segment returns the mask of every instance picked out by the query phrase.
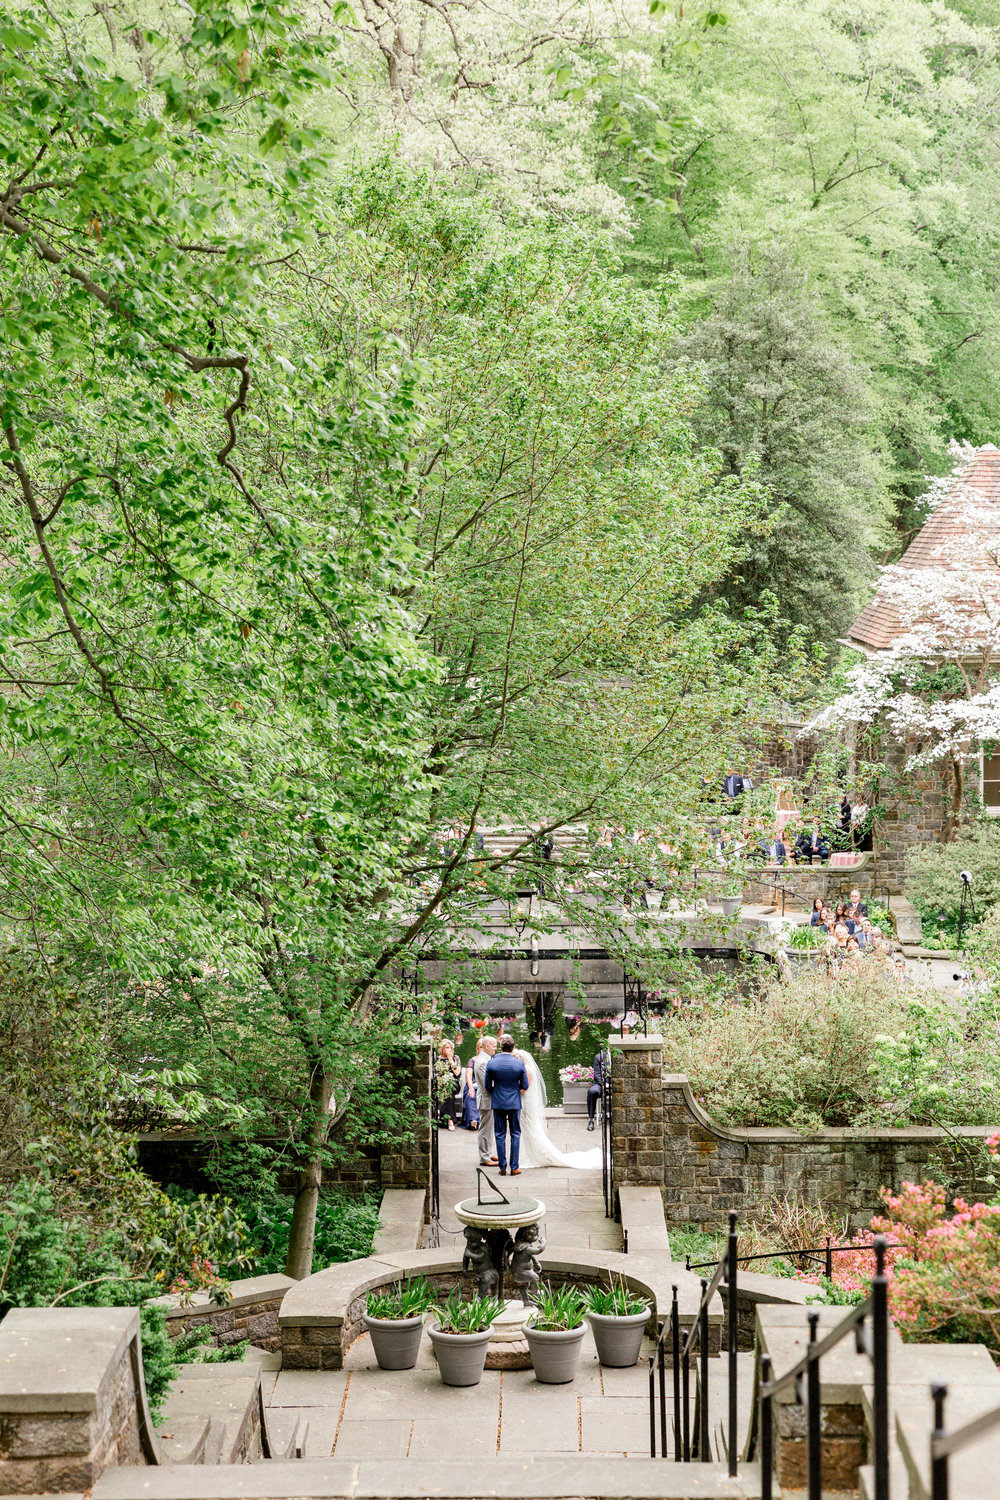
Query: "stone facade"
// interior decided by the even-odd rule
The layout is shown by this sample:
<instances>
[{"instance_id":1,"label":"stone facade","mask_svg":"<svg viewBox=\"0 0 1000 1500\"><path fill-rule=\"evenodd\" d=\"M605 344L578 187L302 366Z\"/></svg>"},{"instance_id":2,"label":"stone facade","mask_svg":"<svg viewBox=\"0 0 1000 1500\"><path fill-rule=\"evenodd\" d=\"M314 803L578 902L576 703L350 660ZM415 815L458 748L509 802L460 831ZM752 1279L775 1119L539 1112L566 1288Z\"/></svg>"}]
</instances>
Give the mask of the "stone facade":
<instances>
[{"instance_id":1,"label":"stone facade","mask_svg":"<svg viewBox=\"0 0 1000 1500\"><path fill-rule=\"evenodd\" d=\"M413 1099L416 1105L416 1121L410 1138L383 1149L381 1157L381 1184L382 1188L429 1188L431 1171L431 1132L432 1042L426 1038L415 1042L411 1047L382 1060L382 1070L389 1078L395 1092L403 1097Z\"/></svg>"},{"instance_id":2,"label":"stone facade","mask_svg":"<svg viewBox=\"0 0 1000 1500\"><path fill-rule=\"evenodd\" d=\"M136 1309L87 1308L75 1309L12 1309L0 1327L0 1494L35 1494L88 1491L108 1465L139 1465L145 1461L143 1431L147 1415L143 1390L137 1390L134 1369L138 1352L139 1316ZM155 1441L146 1427L146 1442Z\"/></svg>"},{"instance_id":3,"label":"stone facade","mask_svg":"<svg viewBox=\"0 0 1000 1500\"><path fill-rule=\"evenodd\" d=\"M962 1152L963 1144L978 1146L995 1131L989 1127L962 1127L946 1131L916 1127L882 1130L828 1129L810 1133L774 1128L729 1128L716 1125L695 1102L686 1077L666 1074L659 1083L663 1100L664 1206L668 1223L696 1223L708 1229L724 1225L728 1210L735 1209L741 1219L753 1217L754 1207L766 1198L791 1195L820 1206L833 1218L846 1217L855 1228L866 1224L881 1207L878 1190L884 1186L897 1189L903 1180L943 1179L953 1193L974 1191Z\"/></svg>"},{"instance_id":4,"label":"stone facade","mask_svg":"<svg viewBox=\"0 0 1000 1500\"><path fill-rule=\"evenodd\" d=\"M662 1037L612 1039L612 1156L615 1187L656 1183L662 1189L666 1224L694 1223L712 1230L724 1225L730 1208L742 1219L752 1219L755 1207L765 1199L790 1195L824 1208L832 1219L847 1218L853 1227L864 1226L881 1207L878 1189L931 1178L944 1182L951 1195L975 1196L977 1189L971 1160L996 1127L964 1127L941 1130L919 1127L878 1130L833 1129L805 1132L779 1128L725 1127L713 1122L695 1101L686 1077L662 1073Z\"/></svg>"},{"instance_id":5,"label":"stone facade","mask_svg":"<svg viewBox=\"0 0 1000 1500\"><path fill-rule=\"evenodd\" d=\"M280 1350L278 1315L285 1293L295 1282L285 1275L274 1274L233 1282L229 1303L212 1303L206 1293L196 1293L186 1305L176 1294L156 1299L155 1305L162 1307L166 1317L168 1334L174 1339L194 1328L208 1326L213 1344L220 1346L235 1344L245 1339L257 1347L272 1351Z\"/></svg>"},{"instance_id":6,"label":"stone facade","mask_svg":"<svg viewBox=\"0 0 1000 1500\"><path fill-rule=\"evenodd\" d=\"M409 1093L418 1101L418 1122L409 1141L386 1147L359 1147L346 1138L345 1120L335 1122L330 1139L334 1160L324 1167L324 1185L360 1195L388 1187L430 1187L430 1135L429 1118L431 1087L432 1043L426 1038L415 1041L411 1048L383 1060L382 1066L400 1092ZM209 1166L214 1146L230 1138L182 1132L148 1132L137 1137L139 1165L154 1181L184 1186L200 1193L216 1190ZM292 1164L278 1178L283 1192L295 1191L295 1173Z\"/></svg>"},{"instance_id":7,"label":"stone facade","mask_svg":"<svg viewBox=\"0 0 1000 1500\"><path fill-rule=\"evenodd\" d=\"M664 1145L663 1100L660 1084L662 1073L662 1039L658 1037L612 1037L609 1042L611 1056L612 1150L613 1174L616 1185L661 1185L664 1179Z\"/></svg>"}]
</instances>

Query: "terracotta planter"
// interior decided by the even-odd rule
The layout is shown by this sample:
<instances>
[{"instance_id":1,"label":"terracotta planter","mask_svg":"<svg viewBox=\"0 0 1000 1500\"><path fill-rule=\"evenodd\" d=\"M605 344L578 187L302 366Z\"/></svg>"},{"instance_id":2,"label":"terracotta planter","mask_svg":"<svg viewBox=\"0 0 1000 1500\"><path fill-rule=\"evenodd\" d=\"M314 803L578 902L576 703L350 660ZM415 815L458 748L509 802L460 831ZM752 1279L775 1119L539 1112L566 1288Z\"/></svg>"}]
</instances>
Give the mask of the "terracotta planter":
<instances>
[{"instance_id":1,"label":"terracotta planter","mask_svg":"<svg viewBox=\"0 0 1000 1500\"><path fill-rule=\"evenodd\" d=\"M422 1315L406 1319L383 1319L370 1317L365 1312L362 1316L363 1324L370 1333L374 1350L379 1368L386 1370L412 1369L416 1364L424 1321Z\"/></svg>"},{"instance_id":2,"label":"terracotta planter","mask_svg":"<svg viewBox=\"0 0 1000 1500\"><path fill-rule=\"evenodd\" d=\"M541 1383L552 1384L568 1383L574 1379L579 1359L586 1327L583 1322L575 1329L554 1331L534 1329L530 1320L523 1325L531 1356L536 1379Z\"/></svg>"},{"instance_id":3,"label":"terracotta planter","mask_svg":"<svg viewBox=\"0 0 1000 1500\"><path fill-rule=\"evenodd\" d=\"M428 1326L428 1332L436 1355L442 1382L451 1386L469 1386L477 1384L481 1381L489 1344L493 1330L492 1325L487 1329L473 1334L454 1334L442 1332L439 1322L433 1321Z\"/></svg>"},{"instance_id":4,"label":"terracotta planter","mask_svg":"<svg viewBox=\"0 0 1000 1500\"><path fill-rule=\"evenodd\" d=\"M647 1307L638 1313L624 1316L604 1315L590 1312L586 1315L593 1333L600 1363L607 1367L632 1367L638 1362L644 1331L651 1311Z\"/></svg>"}]
</instances>

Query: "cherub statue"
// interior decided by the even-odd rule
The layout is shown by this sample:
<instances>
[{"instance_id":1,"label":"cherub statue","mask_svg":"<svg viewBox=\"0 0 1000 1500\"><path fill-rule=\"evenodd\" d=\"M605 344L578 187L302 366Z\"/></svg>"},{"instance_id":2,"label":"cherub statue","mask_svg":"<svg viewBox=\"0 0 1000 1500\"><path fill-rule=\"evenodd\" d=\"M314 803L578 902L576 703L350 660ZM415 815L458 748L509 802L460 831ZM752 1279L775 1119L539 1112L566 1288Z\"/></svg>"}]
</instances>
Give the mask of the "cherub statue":
<instances>
[{"instance_id":1,"label":"cherub statue","mask_svg":"<svg viewBox=\"0 0 1000 1500\"><path fill-rule=\"evenodd\" d=\"M518 1289L523 1305L527 1306L534 1301L534 1293L540 1280L541 1266L538 1258L545 1249L547 1242L536 1223L519 1228L514 1240L508 1245L505 1253L508 1274L512 1286Z\"/></svg>"},{"instance_id":2,"label":"cherub statue","mask_svg":"<svg viewBox=\"0 0 1000 1500\"><path fill-rule=\"evenodd\" d=\"M494 1295L497 1291L499 1279L497 1271L492 1262L485 1232L482 1228L470 1225L465 1228L466 1248L463 1255L462 1268L464 1273L474 1277L478 1280L479 1295L483 1297Z\"/></svg>"}]
</instances>

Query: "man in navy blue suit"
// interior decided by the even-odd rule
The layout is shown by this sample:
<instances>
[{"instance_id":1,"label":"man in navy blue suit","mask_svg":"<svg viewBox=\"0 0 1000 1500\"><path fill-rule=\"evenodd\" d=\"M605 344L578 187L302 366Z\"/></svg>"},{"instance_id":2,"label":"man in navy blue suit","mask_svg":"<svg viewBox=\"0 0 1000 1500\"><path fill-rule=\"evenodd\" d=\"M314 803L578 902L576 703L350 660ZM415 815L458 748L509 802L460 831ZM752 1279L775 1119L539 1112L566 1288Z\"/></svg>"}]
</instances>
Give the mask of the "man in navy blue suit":
<instances>
[{"instance_id":1,"label":"man in navy blue suit","mask_svg":"<svg viewBox=\"0 0 1000 1500\"><path fill-rule=\"evenodd\" d=\"M510 1131L510 1175L520 1175L519 1160L521 1095L529 1087L529 1079L523 1062L514 1056L514 1040L509 1034L501 1038L500 1052L491 1059L486 1069L484 1081L492 1102L496 1147L500 1176L507 1176L507 1132Z\"/></svg>"}]
</instances>

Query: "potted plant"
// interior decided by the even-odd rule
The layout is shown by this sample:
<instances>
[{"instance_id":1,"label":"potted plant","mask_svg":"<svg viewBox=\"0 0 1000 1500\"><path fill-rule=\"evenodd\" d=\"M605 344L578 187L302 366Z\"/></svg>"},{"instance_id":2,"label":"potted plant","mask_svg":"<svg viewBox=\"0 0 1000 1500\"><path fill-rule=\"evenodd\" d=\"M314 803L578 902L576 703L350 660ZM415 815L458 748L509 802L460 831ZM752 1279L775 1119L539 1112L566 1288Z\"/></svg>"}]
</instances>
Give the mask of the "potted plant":
<instances>
[{"instance_id":1,"label":"potted plant","mask_svg":"<svg viewBox=\"0 0 1000 1500\"><path fill-rule=\"evenodd\" d=\"M430 1310L436 1315L427 1327L437 1359L442 1382L452 1386L468 1386L478 1384L482 1377L494 1320L505 1306L499 1299L478 1297L462 1302L460 1293L455 1292L442 1304L434 1305Z\"/></svg>"},{"instance_id":2,"label":"potted plant","mask_svg":"<svg viewBox=\"0 0 1000 1500\"><path fill-rule=\"evenodd\" d=\"M559 1076L563 1086L563 1110L566 1115L584 1115L587 1111L587 1096L589 1088L593 1082L593 1067L573 1064L559 1069Z\"/></svg>"},{"instance_id":3,"label":"potted plant","mask_svg":"<svg viewBox=\"0 0 1000 1500\"><path fill-rule=\"evenodd\" d=\"M536 1378L541 1383L561 1384L571 1382L575 1375L586 1327L585 1321L586 1303L580 1291L571 1285L554 1290L548 1285L540 1285L537 1291L535 1309L523 1325L530 1352Z\"/></svg>"},{"instance_id":4,"label":"potted plant","mask_svg":"<svg viewBox=\"0 0 1000 1500\"><path fill-rule=\"evenodd\" d=\"M826 928L803 925L791 927L784 944L787 957L807 960L827 947L830 941Z\"/></svg>"},{"instance_id":5,"label":"potted plant","mask_svg":"<svg viewBox=\"0 0 1000 1500\"><path fill-rule=\"evenodd\" d=\"M609 1367L629 1367L635 1365L638 1359L644 1330L650 1315L650 1304L631 1291L620 1281L611 1285L588 1288L585 1294L588 1320L593 1333L600 1363Z\"/></svg>"},{"instance_id":6,"label":"potted plant","mask_svg":"<svg viewBox=\"0 0 1000 1500\"><path fill-rule=\"evenodd\" d=\"M381 1291L369 1291L362 1320L371 1337L378 1365L383 1370L411 1369L415 1366L423 1327L424 1315L434 1300L434 1291L424 1277L420 1277L396 1284Z\"/></svg>"}]
</instances>

